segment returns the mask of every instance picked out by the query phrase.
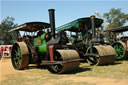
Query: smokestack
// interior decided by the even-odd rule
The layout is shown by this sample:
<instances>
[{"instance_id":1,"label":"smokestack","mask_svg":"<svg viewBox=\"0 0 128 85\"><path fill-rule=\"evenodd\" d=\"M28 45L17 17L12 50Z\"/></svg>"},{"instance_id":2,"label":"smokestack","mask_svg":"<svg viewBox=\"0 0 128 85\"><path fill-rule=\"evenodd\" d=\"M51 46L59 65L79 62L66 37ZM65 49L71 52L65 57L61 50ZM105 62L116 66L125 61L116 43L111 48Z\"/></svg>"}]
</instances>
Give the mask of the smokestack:
<instances>
[{"instance_id":1,"label":"smokestack","mask_svg":"<svg viewBox=\"0 0 128 85\"><path fill-rule=\"evenodd\" d=\"M55 17L54 13L55 9L51 9L47 10L49 11L49 17L50 21L51 31L52 39L55 39Z\"/></svg>"},{"instance_id":2,"label":"smokestack","mask_svg":"<svg viewBox=\"0 0 128 85\"><path fill-rule=\"evenodd\" d=\"M95 23L95 16L90 16L91 20L91 24L92 26L91 25L92 31L92 38L95 38L96 36Z\"/></svg>"}]
</instances>

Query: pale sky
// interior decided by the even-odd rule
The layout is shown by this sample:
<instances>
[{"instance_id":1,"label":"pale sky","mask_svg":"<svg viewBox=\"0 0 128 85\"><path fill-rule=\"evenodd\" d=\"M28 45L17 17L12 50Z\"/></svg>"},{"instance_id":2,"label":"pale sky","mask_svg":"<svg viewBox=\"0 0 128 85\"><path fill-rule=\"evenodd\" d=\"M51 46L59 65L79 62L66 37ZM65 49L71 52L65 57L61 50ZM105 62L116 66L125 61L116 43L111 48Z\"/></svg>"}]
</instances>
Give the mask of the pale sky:
<instances>
[{"instance_id":1,"label":"pale sky","mask_svg":"<svg viewBox=\"0 0 128 85\"><path fill-rule=\"evenodd\" d=\"M107 12L112 8L121 8L123 12L128 14L128 1L126 0L2 0L0 3L1 8L0 11L1 11L0 16L0 22L8 16L14 17L15 18L15 22L20 25L26 22L37 21L48 22L49 24L49 20L48 9L53 8L51 9L55 9L55 13L56 27L60 26L67 23L79 18L86 17L90 17L88 16L94 15L94 11L96 10L102 15ZM124 25L128 25L128 21L127 23Z\"/></svg>"}]
</instances>

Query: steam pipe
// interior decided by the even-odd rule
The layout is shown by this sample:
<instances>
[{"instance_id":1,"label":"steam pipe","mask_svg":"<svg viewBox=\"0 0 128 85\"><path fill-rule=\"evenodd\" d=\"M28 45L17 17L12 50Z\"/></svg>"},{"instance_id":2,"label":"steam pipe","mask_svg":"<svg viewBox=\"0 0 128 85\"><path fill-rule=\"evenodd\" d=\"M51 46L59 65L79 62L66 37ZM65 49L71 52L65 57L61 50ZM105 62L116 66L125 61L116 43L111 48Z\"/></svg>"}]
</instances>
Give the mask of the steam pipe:
<instances>
[{"instance_id":1,"label":"steam pipe","mask_svg":"<svg viewBox=\"0 0 128 85\"><path fill-rule=\"evenodd\" d=\"M91 17L91 23L92 27L91 25L92 31L92 38L95 38L96 36L95 23L95 16L91 16L90 19Z\"/></svg>"},{"instance_id":2,"label":"steam pipe","mask_svg":"<svg viewBox=\"0 0 128 85\"><path fill-rule=\"evenodd\" d=\"M91 24L92 34L92 39L89 44L90 48L90 53L93 53L93 44L95 41L96 34L95 25L95 16L90 16L91 20Z\"/></svg>"},{"instance_id":3,"label":"steam pipe","mask_svg":"<svg viewBox=\"0 0 128 85\"><path fill-rule=\"evenodd\" d=\"M47 10L49 11L49 16L51 29L51 33L52 39L55 39L55 17L54 13L55 9L51 9Z\"/></svg>"}]
</instances>

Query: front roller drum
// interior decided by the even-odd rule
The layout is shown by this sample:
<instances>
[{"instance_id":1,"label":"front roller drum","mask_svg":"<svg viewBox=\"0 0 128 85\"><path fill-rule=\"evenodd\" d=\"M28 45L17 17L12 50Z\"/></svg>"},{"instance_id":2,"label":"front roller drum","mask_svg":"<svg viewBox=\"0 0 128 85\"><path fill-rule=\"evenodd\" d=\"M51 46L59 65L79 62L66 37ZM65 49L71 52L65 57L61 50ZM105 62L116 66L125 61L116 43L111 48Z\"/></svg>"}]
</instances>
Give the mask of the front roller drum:
<instances>
[{"instance_id":1,"label":"front roller drum","mask_svg":"<svg viewBox=\"0 0 128 85\"><path fill-rule=\"evenodd\" d=\"M87 60L90 65L94 65L98 66L102 65L113 64L115 60L115 52L113 48L111 47L113 46L107 45L101 45L97 46L94 46L93 49L93 54L96 54L96 56L90 57L87 58ZM86 53L90 53L90 49L89 47Z\"/></svg>"},{"instance_id":2,"label":"front roller drum","mask_svg":"<svg viewBox=\"0 0 128 85\"><path fill-rule=\"evenodd\" d=\"M78 68L80 63L80 61L71 61L71 62L60 64L50 65L48 68L49 71L53 73L58 73L59 74L63 73L70 72ZM55 56L54 60L57 61L64 61L68 60L79 59L80 57L78 53L74 50L57 50L56 49Z\"/></svg>"},{"instance_id":3,"label":"front roller drum","mask_svg":"<svg viewBox=\"0 0 128 85\"><path fill-rule=\"evenodd\" d=\"M18 42L14 44L12 48L11 58L12 64L14 68L19 70L23 69L27 67L29 63L29 52L27 46L24 42Z\"/></svg>"}]
</instances>

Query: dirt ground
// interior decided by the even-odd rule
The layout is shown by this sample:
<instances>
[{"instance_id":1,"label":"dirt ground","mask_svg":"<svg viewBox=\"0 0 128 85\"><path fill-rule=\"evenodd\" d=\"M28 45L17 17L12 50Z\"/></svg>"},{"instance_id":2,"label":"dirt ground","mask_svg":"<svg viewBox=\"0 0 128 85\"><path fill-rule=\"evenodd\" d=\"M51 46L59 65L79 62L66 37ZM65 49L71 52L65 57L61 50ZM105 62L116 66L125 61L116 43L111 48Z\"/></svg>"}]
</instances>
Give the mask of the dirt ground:
<instances>
[{"instance_id":1,"label":"dirt ground","mask_svg":"<svg viewBox=\"0 0 128 85\"><path fill-rule=\"evenodd\" d=\"M0 81L1 85L128 85L128 61L125 61L122 63L117 64L109 66L97 67L91 67L87 65L82 64L80 67L80 69L75 72L67 74L63 74L59 75L55 74L51 74L51 73L46 70L48 69L40 69L33 67L32 67L28 69L19 71L20 70L14 70L14 68L12 66L10 58L6 59L1 59L0 62ZM115 69L115 73L114 71Z\"/></svg>"},{"instance_id":2,"label":"dirt ground","mask_svg":"<svg viewBox=\"0 0 128 85\"><path fill-rule=\"evenodd\" d=\"M1 70L0 73L0 77L3 81L4 77L4 76L15 73L16 72L18 72L12 68L10 59L2 59L0 62L0 66Z\"/></svg>"}]
</instances>

